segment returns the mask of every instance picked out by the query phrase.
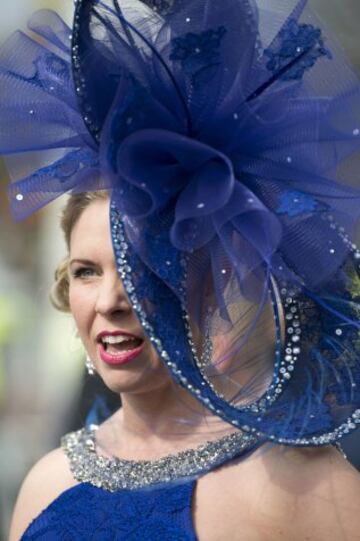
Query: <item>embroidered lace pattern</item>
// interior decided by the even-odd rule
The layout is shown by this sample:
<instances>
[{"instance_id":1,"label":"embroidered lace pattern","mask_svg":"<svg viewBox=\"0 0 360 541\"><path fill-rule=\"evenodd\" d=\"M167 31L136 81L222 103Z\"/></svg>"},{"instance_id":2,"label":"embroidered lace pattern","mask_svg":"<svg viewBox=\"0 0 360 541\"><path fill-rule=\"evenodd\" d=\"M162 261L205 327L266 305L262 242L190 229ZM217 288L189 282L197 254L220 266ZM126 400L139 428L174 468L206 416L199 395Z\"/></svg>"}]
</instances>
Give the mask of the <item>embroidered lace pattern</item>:
<instances>
[{"instance_id":1,"label":"embroidered lace pattern","mask_svg":"<svg viewBox=\"0 0 360 541\"><path fill-rule=\"evenodd\" d=\"M66 541L196 541L191 514L191 502L194 485L193 481L178 485L173 485L154 490L141 490L137 491L123 490L113 493L93 486L87 483L76 485L62 494L37 518L33 521L23 536L21 541Z\"/></svg>"},{"instance_id":2,"label":"embroidered lace pattern","mask_svg":"<svg viewBox=\"0 0 360 541\"><path fill-rule=\"evenodd\" d=\"M305 72L312 68L321 57L332 58L330 50L325 47L324 40L321 30L310 24L300 24L294 19L290 19L279 34L276 41L271 48L265 49L265 54L269 59L267 66L269 70L280 75L281 80L300 80L304 76Z\"/></svg>"}]
</instances>

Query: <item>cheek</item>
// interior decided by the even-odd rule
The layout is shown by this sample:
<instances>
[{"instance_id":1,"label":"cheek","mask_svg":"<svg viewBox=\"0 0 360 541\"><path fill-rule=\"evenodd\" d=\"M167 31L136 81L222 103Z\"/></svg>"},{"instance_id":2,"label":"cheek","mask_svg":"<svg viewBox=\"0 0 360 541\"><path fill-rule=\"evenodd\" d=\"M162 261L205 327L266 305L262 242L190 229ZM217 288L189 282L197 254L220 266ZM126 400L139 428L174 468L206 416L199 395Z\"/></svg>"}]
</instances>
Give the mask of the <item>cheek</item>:
<instances>
[{"instance_id":1,"label":"cheek","mask_svg":"<svg viewBox=\"0 0 360 541\"><path fill-rule=\"evenodd\" d=\"M164 363L161 361L160 357L155 348L152 344L148 338L147 340L148 356L150 360L151 364L152 367L156 370L160 369L161 371L162 369L166 370Z\"/></svg>"},{"instance_id":2,"label":"cheek","mask_svg":"<svg viewBox=\"0 0 360 541\"><path fill-rule=\"evenodd\" d=\"M70 285L69 292L69 299L70 309L80 335L83 340L86 340L90 330L94 314L94 307L90 292L86 292L81 288Z\"/></svg>"}]
</instances>

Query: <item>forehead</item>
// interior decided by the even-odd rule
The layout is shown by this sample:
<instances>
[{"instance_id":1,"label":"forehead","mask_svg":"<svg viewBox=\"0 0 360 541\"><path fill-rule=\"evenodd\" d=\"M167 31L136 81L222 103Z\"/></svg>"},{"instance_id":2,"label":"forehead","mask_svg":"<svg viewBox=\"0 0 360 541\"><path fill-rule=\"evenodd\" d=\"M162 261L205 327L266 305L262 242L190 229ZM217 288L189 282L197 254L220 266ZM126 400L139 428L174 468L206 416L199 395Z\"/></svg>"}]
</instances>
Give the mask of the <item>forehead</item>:
<instances>
[{"instance_id":1,"label":"forehead","mask_svg":"<svg viewBox=\"0 0 360 541\"><path fill-rule=\"evenodd\" d=\"M96 250L100 252L112 251L109 212L109 200L95 200L82 212L71 233L70 240L70 254L76 252L77 258L82 253L91 250Z\"/></svg>"}]
</instances>

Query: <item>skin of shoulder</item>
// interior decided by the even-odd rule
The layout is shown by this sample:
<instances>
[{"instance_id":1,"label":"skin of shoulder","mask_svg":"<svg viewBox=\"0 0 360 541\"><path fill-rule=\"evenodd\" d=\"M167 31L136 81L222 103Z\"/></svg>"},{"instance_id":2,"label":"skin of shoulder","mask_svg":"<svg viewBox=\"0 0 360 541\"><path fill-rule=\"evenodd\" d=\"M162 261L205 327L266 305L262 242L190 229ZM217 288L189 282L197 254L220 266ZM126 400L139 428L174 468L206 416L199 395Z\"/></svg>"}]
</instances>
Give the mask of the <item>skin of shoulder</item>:
<instances>
[{"instance_id":1,"label":"skin of shoulder","mask_svg":"<svg viewBox=\"0 0 360 541\"><path fill-rule=\"evenodd\" d=\"M72 476L66 456L61 448L57 448L46 455L35 464L29 472L24 480L20 489L14 510L10 530L9 541L18 541L32 521L52 502L62 493L78 483Z\"/></svg>"},{"instance_id":2,"label":"skin of shoulder","mask_svg":"<svg viewBox=\"0 0 360 541\"><path fill-rule=\"evenodd\" d=\"M247 460L235 462L209 474L197 487L197 501L203 508L207 507L206 520L206 529L200 528L203 538L212 541L219 541L226 538L236 541L247 539L254 541L360 541L360 474L350 463L346 461L338 450L331 446L320 448L288 448L273 445L257 451ZM220 523L221 527L216 534L212 534ZM209 518L215 523L211 526L208 522ZM217 497L221 489L222 498ZM224 524L227 530L223 532Z\"/></svg>"},{"instance_id":3,"label":"skin of shoulder","mask_svg":"<svg viewBox=\"0 0 360 541\"><path fill-rule=\"evenodd\" d=\"M263 461L264 474L272 487L267 496L272 498L268 505L278 522L274 529L274 539L287 539L290 534L294 541L306 540L313 541L360 541L360 518L358 510L360 509L360 474L341 454L337 449L331 446L319 448L280 448L272 457L270 452L268 459L264 454ZM263 525L267 526L267 521L265 516ZM266 500L266 491L262 497ZM285 533L280 537L282 529Z\"/></svg>"}]
</instances>

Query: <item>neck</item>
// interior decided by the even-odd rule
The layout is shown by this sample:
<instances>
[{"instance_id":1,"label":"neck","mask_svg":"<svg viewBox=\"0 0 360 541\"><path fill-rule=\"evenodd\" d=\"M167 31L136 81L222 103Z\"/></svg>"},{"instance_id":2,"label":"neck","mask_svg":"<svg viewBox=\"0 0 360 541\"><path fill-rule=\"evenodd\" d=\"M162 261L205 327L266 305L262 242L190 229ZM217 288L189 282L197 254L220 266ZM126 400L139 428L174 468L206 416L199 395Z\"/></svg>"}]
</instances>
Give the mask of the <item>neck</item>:
<instances>
[{"instance_id":1,"label":"neck","mask_svg":"<svg viewBox=\"0 0 360 541\"><path fill-rule=\"evenodd\" d=\"M121 394L122 407L109 419L103 424L97 432L97 445L102 454L137 460L151 460L169 454L200 445L210 440L218 439L234 431L233 427L211 414L186 391L172 384L167 387L140 394L125 393Z\"/></svg>"},{"instance_id":2,"label":"neck","mask_svg":"<svg viewBox=\"0 0 360 541\"><path fill-rule=\"evenodd\" d=\"M125 394L121 396L122 402L122 408L119 413L123 429L128 433L146 439L158 438L165 439L176 439L197 432L201 427L209 418L208 412L192 397L184 390L171 384L167 386L148 393L136 394Z\"/></svg>"}]
</instances>

